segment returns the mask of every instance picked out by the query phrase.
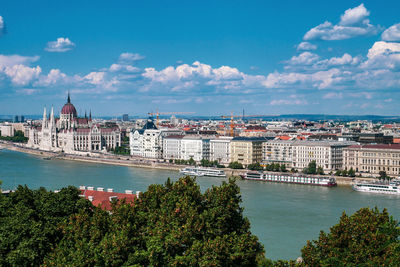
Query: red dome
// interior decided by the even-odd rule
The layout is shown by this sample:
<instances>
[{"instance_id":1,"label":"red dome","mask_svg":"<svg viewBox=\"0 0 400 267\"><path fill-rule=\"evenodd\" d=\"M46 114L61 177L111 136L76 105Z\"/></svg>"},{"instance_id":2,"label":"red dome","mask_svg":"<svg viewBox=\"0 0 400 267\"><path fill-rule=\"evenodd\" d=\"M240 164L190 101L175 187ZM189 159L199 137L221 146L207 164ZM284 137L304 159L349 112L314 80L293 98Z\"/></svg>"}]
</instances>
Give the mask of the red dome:
<instances>
[{"instance_id":1,"label":"red dome","mask_svg":"<svg viewBox=\"0 0 400 267\"><path fill-rule=\"evenodd\" d=\"M69 103L66 103L63 107L61 111L61 114L67 114L71 115L70 114L74 115L74 117L77 117L77 112L73 104Z\"/></svg>"}]
</instances>

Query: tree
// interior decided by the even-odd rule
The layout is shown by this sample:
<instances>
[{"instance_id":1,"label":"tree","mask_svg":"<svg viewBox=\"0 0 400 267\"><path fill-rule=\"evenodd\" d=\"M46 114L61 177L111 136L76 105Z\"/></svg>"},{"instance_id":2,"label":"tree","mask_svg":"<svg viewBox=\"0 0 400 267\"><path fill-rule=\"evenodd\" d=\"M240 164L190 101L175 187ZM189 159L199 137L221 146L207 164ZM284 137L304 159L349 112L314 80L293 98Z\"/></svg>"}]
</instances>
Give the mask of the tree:
<instances>
[{"instance_id":1,"label":"tree","mask_svg":"<svg viewBox=\"0 0 400 267\"><path fill-rule=\"evenodd\" d=\"M308 174L316 174L317 172L317 166L315 161L311 161L308 165L309 166L303 169L303 173Z\"/></svg>"},{"instance_id":2,"label":"tree","mask_svg":"<svg viewBox=\"0 0 400 267\"><path fill-rule=\"evenodd\" d=\"M36 190L31 190L26 187L19 186L15 192L5 196L0 195L0 266L38 266L42 264L44 258L51 250L55 248L64 234L58 226L70 216L78 211L87 212L93 207L90 202L80 197L80 192L74 187L63 188L59 193L55 193L47 191L43 188Z\"/></svg>"},{"instance_id":3,"label":"tree","mask_svg":"<svg viewBox=\"0 0 400 267\"><path fill-rule=\"evenodd\" d=\"M263 168L260 164L261 163L256 162L258 163L250 164L246 167L250 170L255 170L259 171L264 169Z\"/></svg>"},{"instance_id":4,"label":"tree","mask_svg":"<svg viewBox=\"0 0 400 267\"><path fill-rule=\"evenodd\" d=\"M324 175L324 171L322 167L320 166L318 166L316 173L320 175Z\"/></svg>"},{"instance_id":5,"label":"tree","mask_svg":"<svg viewBox=\"0 0 400 267\"><path fill-rule=\"evenodd\" d=\"M287 172L286 165L285 164L281 164L280 169L281 172Z\"/></svg>"},{"instance_id":6,"label":"tree","mask_svg":"<svg viewBox=\"0 0 400 267\"><path fill-rule=\"evenodd\" d=\"M280 170L280 164L278 163L274 163L273 166L273 171L275 172L279 172Z\"/></svg>"},{"instance_id":7,"label":"tree","mask_svg":"<svg viewBox=\"0 0 400 267\"><path fill-rule=\"evenodd\" d=\"M195 165L196 163L194 159L192 158L191 158L187 161L188 165Z\"/></svg>"},{"instance_id":8,"label":"tree","mask_svg":"<svg viewBox=\"0 0 400 267\"><path fill-rule=\"evenodd\" d=\"M379 174L379 178L380 180L384 180L388 178L387 177L386 171L380 171Z\"/></svg>"},{"instance_id":9,"label":"tree","mask_svg":"<svg viewBox=\"0 0 400 267\"><path fill-rule=\"evenodd\" d=\"M177 266L255 266L260 258L264 257L264 250L257 238L251 234L249 220L243 216L243 209L241 205L240 189L233 180L223 182L221 186L214 186L202 193L194 178L184 177L173 183L169 180L163 185L151 185L146 192L142 193L139 199L132 204L121 203L113 206L112 214L97 210L90 212L83 212L73 216L61 228L65 234L57 248L48 255L44 265L73 266L77 265L96 266Z\"/></svg>"},{"instance_id":10,"label":"tree","mask_svg":"<svg viewBox=\"0 0 400 267\"><path fill-rule=\"evenodd\" d=\"M349 177L355 177L356 175L355 170L352 168L350 168L347 174L348 174Z\"/></svg>"},{"instance_id":11,"label":"tree","mask_svg":"<svg viewBox=\"0 0 400 267\"><path fill-rule=\"evenodd\" d=\"M243 169L243 165L240 163L236 161L234 162L229 163L229 166L228 167L232 169Z\"/></svg>"},{"instance_id":12,"label":"tree","mask_svg":"<svg viewBox=\"0 0 400 267\"><path fill-rule=\"evenodd\" d=\"M341 176L342 175L342 171L341 170L338 170L335 172L335 176Z\"/></svg>"},{"instance_id":13,"label":"tree","mask_svg":"<svg viewBox=\"0 0 400 267\"><path fill-rule=\"evenodd\" d=\"M306 246L301 250L303 259L306 266L400 266L400 240L400 230L398 222L389 215L386 209L381 212L377 209L362 208L349 217L344 212L338 224L331 227L329 233L321 232L318 240L308 241Z\"/></svg>"},{"instance_id":14,"label":"tree","mask_svg":"<svg viewBox=\"0 0 400 267\"><path fill-rule=\"evenodd\" d=\"M341 171L341 175L345 177L346 176L348 176L348 173L346 169Z\"/></svg>"}]
</instances>

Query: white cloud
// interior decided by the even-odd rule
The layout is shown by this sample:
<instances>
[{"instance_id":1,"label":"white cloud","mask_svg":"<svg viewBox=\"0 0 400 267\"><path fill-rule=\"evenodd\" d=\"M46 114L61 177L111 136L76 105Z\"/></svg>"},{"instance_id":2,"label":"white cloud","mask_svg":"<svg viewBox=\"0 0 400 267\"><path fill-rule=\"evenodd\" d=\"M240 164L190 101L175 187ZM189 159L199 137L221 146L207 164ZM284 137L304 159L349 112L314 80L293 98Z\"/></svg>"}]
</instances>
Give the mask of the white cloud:
<instances>
[{"instance_id":1,"label":"white cloud","mask_svg":"<svg viewBox=\"0 0 400 267\"><path fill-rule=\"evenodd\" d=\"M4 20L2 16L0 16L0 36L2 36L5 32L5 25Z\"/></svg>"},{"instance_id":2,"label":"white cloud","mask_svg":"<svg viewBox=\"0 0 400 267\"><path fill-rule=\"evenodd\" d=\"M53 85L60 84L60 82L65 82L67 78L67 75L63 73L58 69L51 69L48 75L44 75L40 76L39 81L34 85L43 86L49 86Z\"/></svg>"},{"instance_id":3,"label":"white cloud","mask_svg":"<svg viewBox=\"0 0 400 267\"><path fill-rule=\"evenodd\" d=\"M287 63L291 65L311 65L319 60L319 56L316 54L309 52L304 52L297 56L293 56Z\"/></svg>"},{"instance_id":4,"label":"white cloud","mask_svg":"<svg viewBox=\"0 0 400 267\"><path fill-rule=\"evenodd\" d=\"M117 72L132 73L136 73L140 72L140 69L136 67L130 65L118 64L112 64L109 69L110 72Z\"/></svg>"},{"instance_id":5,"label":"white cloud","mask_svg":"<svg viewBox=\"0 0 400 267\"><path fill-rule=\"evenodd\" d=\"M400 41L400 23L399 23L390 27L383 32L381 38L385 41Z\"/></svg>"},{"instance_id":6,"label":"white cloud","mask_svg":"<svg viewBox=\"0 0 400 267\"><path fill-rule=\"evenodd\" d=\"M365 8L363 3L358 6L358 7L347 9L343 15L341 15L341 19L339 24L342 25L346 26L363 23L364 24L369 22L370 21L366 21L368 16L370 15L370 12Z\"/></svg>"},{"instance_id":7,"label":"white cloud","mask_svg":"<svg viewBox=\"0 0 400 267\"><path fill-rule=\"evenodd\" d=\"M19 94L27 95L31 95L37 92L39 90L33 89L20 89L15 91Z\"/></svg>"},{"instance_id":8,"label":"white cloud","mask_svg":"<svg viewBox=\"0 0 400 267\"><path fill-rule=\"evenodd\" d=\"M19 64L29 64L37 61L41 57L37 56L33 56L29 57L17 55L1 55L0 53L0 67L4 67L11 66Z\"/></svg>"},{"instance_id":9,"label":"white cloud","mask_svg":"<svg viewBox=\"0 0 400 267\"><path fill-rule=\"evenodd\" d=\"M368 59L362 63L361 67L367 69L385 69L398 70L400 67L400 43L396 43L381 41L375 42L373 46L369 50L367 56Z\"/></svg>"},{"instance_id":10,"label":"white cloud","mask_svg":"<svg viewBox=\"0 0 400 267\"><path fill-rule=\"evenodd\" d=\"M105 79L105 72L92 72L85 76L84 75L84 79L86 79L88 83L95 85L100 85L104 83Z\"/></svg>"},{"instance_id":11,"label":"white cloud","mask_svg":"<svg viewBox=\"0 0 400 267\"><path fill-rule=\"evenodd\" d=\"M270 103L270 105L279 105L277 106L284 105L306 105L309 103L306 100L302 99L280 99L278 100L272 100Z\"/></svg>"},{"instance_id":12,"label":"white cloud","mask_svg":"<svg viewBox=\"0 0 400 267\"><path fill-rule=\"evenodd\" d=\"M13 84L21 86L24 86L28 84L35 79L38 78L41 72L41 68L39 66L31 68L20 64L16 65L14 65L9 67L5 67L4 72L11 80Z\"/></svg>"},{"instance_id":13,"label":"white cloud","mask_svg":"<svg viewBox=\"0 0 400 267\"><path fill-rule=\"evenodd\" d=\"M122 53L119 57L119 61L122 62L132 62L141 60L145 58L145 57L137 53L131 53L125 52L127 53Z\"/></svg>"},{"instance_id":14,"label":"white cloud","mask_svg":"<svg viewBox=\"0 0 400 267\"><path fill-rule=\"evenodd\" d=\"M331 22L327 21L311 29L304 35L303 40L315 40L319 39L324 40L341 40L348 39L360 36L373 35L378 33L381 27L377 27L370 24L367 18L369 16L369 12L362 3L360 6L350 9L346 10L344 14L341 17L341 19L338 25L333 25Z\"/></svg>"},{"instance_id":15,"label":"white cloud","mask_svg":"<svg viewBox=\"0 0 400 267\"><path fill-rule=\"evenodd\" d=\"M317 45L309 43L310 42L302 42L297 46L297 50L315 50L317 49Z\"/></svg>"},{"instance_id":16,"label":"white cloud","mask_svg":"<svg viewBox=\"0 0 400 267\"><path fill-rule=\"evenodd\" d=\"M75 46L76 45L72 42L71 42L69 38L65 38L61 37L54 41L48 42L46 47L45 50L49 52L65 52L70 50L74 48Z\"/></svg>"}]
</instances>

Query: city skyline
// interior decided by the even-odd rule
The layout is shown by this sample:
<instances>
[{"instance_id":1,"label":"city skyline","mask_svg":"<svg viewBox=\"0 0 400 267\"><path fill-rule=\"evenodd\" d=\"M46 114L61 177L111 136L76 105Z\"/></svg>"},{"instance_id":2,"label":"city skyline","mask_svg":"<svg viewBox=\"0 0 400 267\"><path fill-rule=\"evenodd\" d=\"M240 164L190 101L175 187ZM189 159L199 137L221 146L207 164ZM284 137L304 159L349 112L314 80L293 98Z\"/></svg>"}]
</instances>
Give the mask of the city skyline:
<instances>
[{"instance_id":1,"label":"city skyline","mask_svg":"<svg viewBox=\"0 0 400 267\"><path fill-rule=\"evenodd\" d=\"M396 12L400 4L391 0L382 5L372 1L340 1L331 6L314 1L305 3L290 1L271 3L255 1L243 3L226 1L194 3L179 1L167 4L155 1L122 3L110 6L104 1L79 3L75 1L60 4L45 0L38 3L5 1L0 12L0 114L40 114L44 106L54 105L56 111L65 103L68 90L77 109L88 110L99 116L116 116L124 113L141 115L154 111L189 111L201 115L230 114L231 110L239 114L244 107L247 114L300 114L398 115L400 102L400 20Z\"/></svg>"}]
</instances>

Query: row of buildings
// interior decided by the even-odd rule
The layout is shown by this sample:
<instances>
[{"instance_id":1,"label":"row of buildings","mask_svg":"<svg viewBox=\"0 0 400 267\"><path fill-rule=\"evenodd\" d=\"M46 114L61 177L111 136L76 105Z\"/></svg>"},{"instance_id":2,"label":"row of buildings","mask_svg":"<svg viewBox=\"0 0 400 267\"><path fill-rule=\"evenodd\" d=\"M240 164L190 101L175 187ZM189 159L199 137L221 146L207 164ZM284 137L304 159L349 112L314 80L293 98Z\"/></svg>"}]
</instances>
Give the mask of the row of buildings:
<instances>
[{"instance_id":1,"label":"row of buildings","mask_svg":"<svg viewBox=\"0 0 400 267\"><path fill-rule=\"evenodd\" d=\"M284 164L288 169L293 168L299 171L307 167L311 161L315 161L317 165L322 167L325 173L352 168L359 173L366 173L377 176L381 171L385 171L388 175L400 175L400 144L366 144L362 145L353 141L301 140L277 140L272 137L230 137L213 135L209 136L199 135L185 135L183 131L175 129L159 129L149 120L143 129L131 131L130 140L131 155L148 158L171 160L178 159L188 160L191 158L198 162L203 159L214 161L227 165L231 162L238 162L246 166L255 163L270 164L275 163Z\"/></svg>"}]
</instances>

